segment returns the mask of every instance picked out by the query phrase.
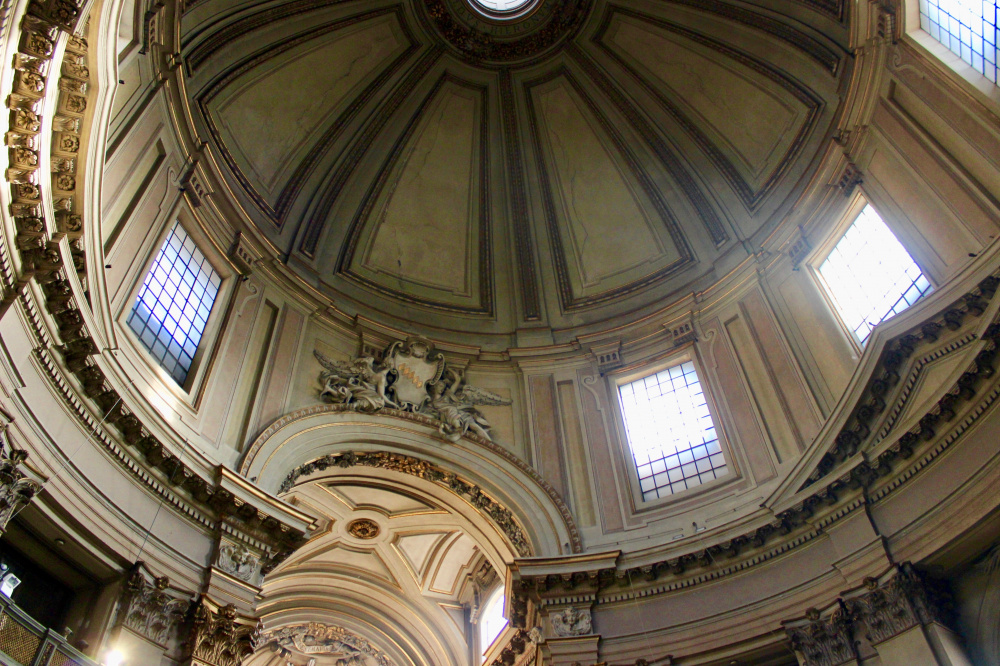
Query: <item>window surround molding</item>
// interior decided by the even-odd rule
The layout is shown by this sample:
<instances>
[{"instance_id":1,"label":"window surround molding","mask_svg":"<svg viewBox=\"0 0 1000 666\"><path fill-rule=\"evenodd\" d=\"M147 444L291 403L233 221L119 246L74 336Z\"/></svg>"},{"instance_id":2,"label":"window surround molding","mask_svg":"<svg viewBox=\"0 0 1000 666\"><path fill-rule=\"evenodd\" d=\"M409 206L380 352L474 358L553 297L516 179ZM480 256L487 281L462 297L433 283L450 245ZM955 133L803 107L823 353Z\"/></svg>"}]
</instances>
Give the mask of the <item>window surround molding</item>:
<instances>
[{"instance_id":1,"label":"window surround molding","mask_svg":"<svg viewBox=\"0 0 1000 666\"><path fill-rule=\"evenodd\" d=\"M907 244L907 238L892 221L892 217L884 214L883 209L875 202L859 187L850 199L848 204L839 212L831 211L830 216L837 221L827 229L823 238L804 259L801 265L807 271L837 323L840 333L848 342L859 359L865 349L845 321L826 281L820 272L820 268L867 205L871 205L882 220L922 271L926 279L930 282L933 292L939 288L938 282L924 267L920 259Z\"/></svg>"},{"instance_id":2,"label":"window surround molding","mask_svg":"<svg viewBox=\"0 0 1000 666\"><path fill-rule=\"evenodd\" d=\"M617 369L605 375L612 409L615 430L619 444L613 451L627 473L632 512L639 513L665 508L682 502L686 505L688 500L713 491L722 486L742 479L739 464L730 444L728 433L720 417L721 413L710 380L710 375L700 361L694 342L689 342L665 354ZM644 500L640 485L636 463L628 438L619 390L621 386L649 376L686 362L693 363L699 380L728 470L726 475L674 494L650 500Z\"/></svg>"},{"instance_id":3,"label":"window surround molding","mask_svg":"<svg viewBox=\"0 0 1000 666\"><path fill-rule=\"evenodd\" d=\"M188 407L193 415L197 412L215 352L225 324L237 280L235 272L181 199L170 213L157 222L156 233L149 234L142 247L143 262L137 262L137 268L127 278L131 284L126 297L118 304L114 318L118 330L119 348L123 350L131 364L147 378L150 388L157 393L165 389L174 398L171 408L182 404ZM146 276L175 222L179 223L219 275L221 282L207 322L186 380L183 386L178 385L151 355L128 324L128 319Z\"/></svg>"}]
</instances>

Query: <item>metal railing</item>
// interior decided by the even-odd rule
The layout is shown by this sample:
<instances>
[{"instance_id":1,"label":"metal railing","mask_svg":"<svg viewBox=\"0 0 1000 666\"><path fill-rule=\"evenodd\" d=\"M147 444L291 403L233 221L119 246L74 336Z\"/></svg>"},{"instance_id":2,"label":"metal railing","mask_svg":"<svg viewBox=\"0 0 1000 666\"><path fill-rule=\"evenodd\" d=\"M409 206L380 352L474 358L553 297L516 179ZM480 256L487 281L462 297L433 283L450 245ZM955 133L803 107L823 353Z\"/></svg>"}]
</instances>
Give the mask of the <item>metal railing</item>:
<instances>
[{"instance_id":1,"label":"metal railing","mask_svg":"<svg viewBox=\"0 0 1000 666\"><path fill-rule=\"evenodd\" d=\"M61 634L38 623L5 596L0 593L0 666L99 666L96 662L69 645Z\"/></svg>"}]
</instances>

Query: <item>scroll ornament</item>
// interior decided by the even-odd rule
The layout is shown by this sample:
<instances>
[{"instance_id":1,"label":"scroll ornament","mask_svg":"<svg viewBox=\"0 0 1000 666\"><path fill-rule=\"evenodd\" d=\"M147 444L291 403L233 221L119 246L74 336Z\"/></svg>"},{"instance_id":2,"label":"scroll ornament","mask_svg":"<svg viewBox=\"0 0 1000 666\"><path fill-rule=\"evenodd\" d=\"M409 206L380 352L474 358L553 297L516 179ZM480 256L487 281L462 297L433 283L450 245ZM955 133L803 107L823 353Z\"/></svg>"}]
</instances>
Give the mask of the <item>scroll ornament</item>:
<instances>
[{"instance_id":1,"label":"scroll ornament","mask_svg":"<svg viewBox=\"0 0 1000 666\"><path fill-rule=\"evenodd\" d=\"M440 422L439 432L451 441L456 441L470 431L491 442L490 425L485 417L476 407L508 405L512 402L492 392L467 384L463 371L449 365L430 343L420 338L410 338L405 343L397 341L388 346L379 362L371 356L359 357L347 362L335 361L314 350L314 355L323 367L320 377L323 386L320 392L321 399L331 404L343 404L361 412L372 413L388 408L431 416Z\"/></svg>"}]
</instances>

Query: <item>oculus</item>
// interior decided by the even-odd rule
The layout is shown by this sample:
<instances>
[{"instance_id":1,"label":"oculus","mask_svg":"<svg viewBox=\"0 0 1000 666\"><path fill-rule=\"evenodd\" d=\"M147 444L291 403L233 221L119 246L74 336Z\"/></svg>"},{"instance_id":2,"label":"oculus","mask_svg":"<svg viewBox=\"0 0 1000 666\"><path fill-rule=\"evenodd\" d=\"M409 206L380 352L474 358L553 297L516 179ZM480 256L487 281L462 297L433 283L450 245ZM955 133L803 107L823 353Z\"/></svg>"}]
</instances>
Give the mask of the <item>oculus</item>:
<instances>
[{"instance_id":1,"label":"oculus","mask_svg":"<svg viewBox=\"0 0 1000 666\"><path fill-rule=\"evenodd\" d=\"M477 11L493 19L508 20L520 17L534 8L539 0L469 0L471 6Z\"/></svg>"}]
</instances>

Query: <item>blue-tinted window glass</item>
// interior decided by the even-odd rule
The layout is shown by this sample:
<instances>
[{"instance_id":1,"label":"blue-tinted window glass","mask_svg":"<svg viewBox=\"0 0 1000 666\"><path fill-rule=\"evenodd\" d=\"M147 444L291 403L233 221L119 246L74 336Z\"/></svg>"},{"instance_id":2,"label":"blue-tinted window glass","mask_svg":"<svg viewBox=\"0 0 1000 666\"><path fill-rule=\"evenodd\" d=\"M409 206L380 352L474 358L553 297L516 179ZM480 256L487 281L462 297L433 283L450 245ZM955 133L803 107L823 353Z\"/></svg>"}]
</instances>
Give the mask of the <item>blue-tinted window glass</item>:
<instances>
[{"instance_id":1,"label":"blue-tinted window glass","mask_svg":"<svg viewBox=\"0 0 1000 666\"><path fill-rule=\"evenodd\" d=\"M835 301L842 318L862 345L866 343L874 326L909 307L931 290L931 284L871 205L867 205L819 269Z\"/></svg>"},{"instance_id":2,"label":"blue-tinted window glass","mask_svg":"<svg viewBox=\"0 0 1000 666\"><path fill-rule=\"evenodd\" d=\"M218 294L221 278L181 225L176 221L152 264L140 289L127 323L146 348L179 385L184 385L206 325L207 317Z\"/></svg>"},{"instance_id":3,"label":"blue-tinted window glass","mask_svg":"<svg viewBox=\"0 0 1000 666\"><path fill-rule=\"evenodd\" d=\"M627 438L636 466L640 487L644 501L667 496L705 483L728 473L728 469L707 403L693 363L688 361L619 387L619 392L625 423Z\"/></svg>"},{"instance_id":4,"label":"blue-tinted window glass","mask_svg":"<svg viewBox=\"0 0 1000 666\"><path fill-rule=\"evenodd\" d=\"M919 0L921 28L993 82L998 83L998 7L997 0Z\"/></svg>"}]
</instances>

